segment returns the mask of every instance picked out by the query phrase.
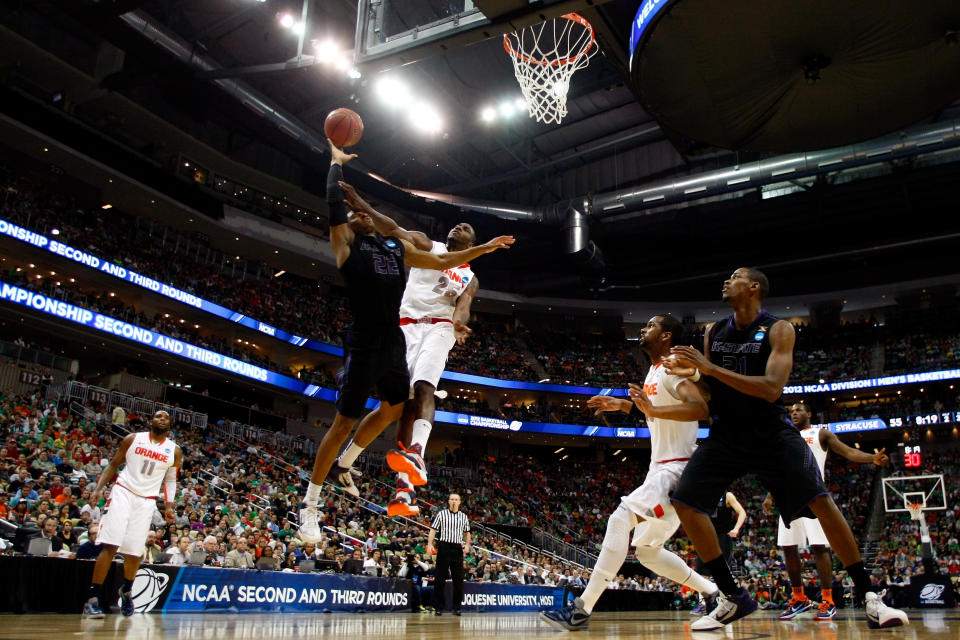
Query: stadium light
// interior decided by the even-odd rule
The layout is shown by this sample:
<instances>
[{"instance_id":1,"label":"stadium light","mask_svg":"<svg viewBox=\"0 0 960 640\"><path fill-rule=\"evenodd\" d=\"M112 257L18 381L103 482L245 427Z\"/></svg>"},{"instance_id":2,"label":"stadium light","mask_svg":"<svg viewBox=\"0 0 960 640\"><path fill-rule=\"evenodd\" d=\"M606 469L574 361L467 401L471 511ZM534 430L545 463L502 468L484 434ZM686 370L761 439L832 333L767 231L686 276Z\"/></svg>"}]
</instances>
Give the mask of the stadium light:
<instances>
[{"instance_id":1,"label":"stadium light","mask_svg":"<svg viewBox=\"0 0 960 640\"><path fill-rule=\"evenodd\" d=\"M61 233L60 232L58 228L54 228L52 229L51 230L51 235L57 236Z\"/></svg>"},{"instance_id":2,"label":"stadium light","mask_svg":"<svg viewBox=\"0 0 960 640\"><path fill-rule=\"evenodd\" d=\"M279 16L278 20L281 26L288 29L292 28L296 21L295 20L292 15L288 13L284 13Z\"/></svg>"},{"instance_id":3,"label":"stadium light","mask_svg":"<svg viewBox=\"0 0 960 640\"><path fill-rule=\"evenodd\" d=\"M103 205L101 207L103 210L107 210L112 208L112 205L108 203Z\"/></svg>"},{"instance_id":4,"label":"stadium light","mask_svg":"<svg viewBox=\"0 0 960 640\"><path fill-rule=\"evenodd\" d=\"M553 452L555 453L553 454L557 454L561 452L566 448L564 447L562 447Z\"/></svg>"},{"instance_id":5,"label":"stadium light","mask_svg":"<svg viewBox=\"0 0 960 640\"><path fill-rule=\"evenodd\" d=\"M516 109L513 103L504 101L499 106L499 113L504 117L510 117L514 114Z\"/></svg>"},{"instance_id":6,"label":"stadium light","mask_svg":"<svg viewBox=\"0 0 960 640\"><path fill-rule=\"evenodd\" d=\"M430 105L424 102L415 103L409 113L409 116L414 127L426 133L438 133L443 127L443 120L438 111Z\"/></svg>"},{"instance_id":7,"label":"stadium light","mask_svg":"<svg viewBox=\"0 0 960 640\"><path fill-rule=\"evenodd\" d=\"M401 107L410 103L412 99L410 92L406 85L394 78L390 77L385 77L378 82L376 88L377 93L381 100L389 106L394 106Z\"/></svg>"},{"instance_id":8,"label":"stadium light","mask_svg":"<svg viewBox=\"0 0 960 640\"><path fill-rule=\"evenodd\" d=\"M485 122L492 122L496 119L497 115L497 111L492 107L487 107L483 108L480 115L482 120Z\"/></svg>"},{"instance_id":9,"label":"stadium light","mask_svg":"<svg viewBox=\"0 0 960 640\"><path fill-rule=\"evenodd\" d=\"M296 35L302 35L305 31L305 26L303 22L298 21L289 27L290 31Z\"/></svg>"}]
</instances>

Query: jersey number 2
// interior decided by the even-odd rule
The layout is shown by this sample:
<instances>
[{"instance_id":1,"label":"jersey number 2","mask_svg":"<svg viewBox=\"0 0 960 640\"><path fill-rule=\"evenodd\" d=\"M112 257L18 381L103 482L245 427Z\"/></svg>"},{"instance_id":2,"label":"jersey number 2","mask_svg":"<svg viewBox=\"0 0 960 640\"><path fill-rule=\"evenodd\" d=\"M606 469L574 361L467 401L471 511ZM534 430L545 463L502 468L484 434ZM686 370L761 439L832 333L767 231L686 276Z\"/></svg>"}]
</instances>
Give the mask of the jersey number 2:
<instances>
[{"instance_id":1,"label":"jersey number 2","mask_svg":"<svg viewBox=\"0 0 960 640\"><path fill-rule=\"evenodd\" d=\"M432 290L434 293L443 295L450 298L450 304L455 304L456 292L451 290L446 290L449 280L446 276L441 274L439 277L438 284Z\"/></svg>"},{"instance_id":2,"label":"jersey number 2","mask_svg":"<svg viewBox=\"0 0 960 640\"><path fill-rule=\"evenodd\" d=\"M142 467L141 472L142 475L148 476L153 474L156 465L156 461L145 460Z\"/></svg>"}]
</instances>

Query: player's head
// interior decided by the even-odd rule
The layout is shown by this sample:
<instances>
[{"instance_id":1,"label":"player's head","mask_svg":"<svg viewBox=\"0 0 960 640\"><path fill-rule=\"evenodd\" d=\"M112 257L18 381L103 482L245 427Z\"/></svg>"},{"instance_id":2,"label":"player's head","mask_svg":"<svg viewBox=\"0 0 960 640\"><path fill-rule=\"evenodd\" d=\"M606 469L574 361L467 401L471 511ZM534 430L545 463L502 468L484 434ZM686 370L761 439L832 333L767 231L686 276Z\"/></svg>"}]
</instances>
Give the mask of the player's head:
<instances>
[{"instance_id":1,"label":"player's head","mask_svg":"<svg viewBox=\"0 0 960 640\"><path fill-rule=\"evenodd\" d=\"M768 296L770 288L769 281L765 275L757 269L750 267L741 267L734 271L724 283L722 290L722 300L726 303L731 305L747 301L752 298L756 298L761 302Z\"/></svg>"},{"instance_id":2,"label":"player's head","mask_svg":"<svg viewBox=\"0 0 960 640\"><path fill-rule=\"evenodd\" d=\"M677 319L669 315L658 315L650 318L648 322L639 332L639 347L648 353L657 354L665 353L673 346L682 343L682 325Z\"/></svg>"},{"instance_id":3,"label":"player's head","mask_svg":"<svg viewBox=\"0 0 960 640\"><path fill-rule=\"evenodd\" d=\"M790 412L790 416L793 423L798 429L807 429L810 425L810 418L811 416L809 408L804 403L800 402L792 405Z\"/></svg>"},{"instance_id":4,"label":"player's head","mask_svg":"<svg viewBox=\"0 0 960 640\"><path fill-rule=\"evenodd\" d=\"M153 433L157 435L162 435L168 432L171 426L171 420L168 412L159 409L153 416L150 423L150 428Z\"/></svg>"},{"instance_id":5,"label":"player's head","mask_svg":"<svg viewBox=\"0 0 960 640\"><path fill-rule=\"evenodd\" d=\"M461 503L461 496L456 493L450 493L448 500L449 509L454 512L458 510Z\"/></svg>"},{"instance_id":6,"label":"player's head","mask_svg":"<svg viewBox=\"0 0 960 640\"><path fill-rule=\"evenodd\" d=\"M355 235L372 235L375 231L375 227L372 219L366 212L356 212L350 211L348 214L348 225Z\"/></svg>"},{"instance_id":7,"label":"player's head","mask_svg":"<svg viewBox=\"0 0 960 640\"><path fill-rule=\"evenodd\" d=\"M472 226L465 222L461 222L452 228L448 234L447 241L447 247L451 250L462 250L474 246L476 239L476 234Z\"/></svg>"}]
</instances>

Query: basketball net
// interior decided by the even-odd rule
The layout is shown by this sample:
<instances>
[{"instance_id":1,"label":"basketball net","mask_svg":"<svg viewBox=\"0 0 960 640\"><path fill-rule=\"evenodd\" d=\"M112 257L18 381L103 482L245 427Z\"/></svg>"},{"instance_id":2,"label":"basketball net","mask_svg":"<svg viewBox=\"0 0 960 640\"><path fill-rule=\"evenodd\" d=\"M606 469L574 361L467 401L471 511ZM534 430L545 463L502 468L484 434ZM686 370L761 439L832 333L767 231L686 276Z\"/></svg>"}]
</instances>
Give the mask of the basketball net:
<instances>
[{"instance_id":1,"label":"basketball net","mask_svg":"<svg viewBox=\"0 0 960 640\"><path fill-rule=\"evenodd\" d=\"M548 21L520 29L516 33L504 35L504 47L512 59L516 78L528 107L528 113L538 121L546 123L559 123L568 113L566 101L572 75L589 64L589 60L596 52L593 29L587 20L575 13L570 13Z\"/></svg>"},{"instance_id":2,"label":"basketball net","mask_svg":"<svg viewBox=\"0 0 960 640\"><path fill-rule=\"evenodd\" d=\"M922 543L930 543L931 540L927 523L924 515L922 503L908 503L907 507L909 511L911 519L917 521L919 524Z\"/></svg>"}]
</instances>

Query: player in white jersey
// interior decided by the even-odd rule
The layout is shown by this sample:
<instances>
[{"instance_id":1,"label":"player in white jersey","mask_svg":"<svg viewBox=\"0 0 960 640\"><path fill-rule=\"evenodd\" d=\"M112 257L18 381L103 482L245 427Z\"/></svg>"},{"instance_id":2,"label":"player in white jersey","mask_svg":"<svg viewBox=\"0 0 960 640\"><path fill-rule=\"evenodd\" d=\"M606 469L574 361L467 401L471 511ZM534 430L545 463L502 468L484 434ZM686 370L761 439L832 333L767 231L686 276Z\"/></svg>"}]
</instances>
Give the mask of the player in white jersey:
<instances>
[{"instance_id":1,"label":"player in white jersey","mask_svg":"<svg viewBox=\"0 0 960 640\"><path fill-rule=\"evenodd\" d=\"M792 596L785 610L780 616L780 620L791 620L814 606L804 592L799 546L809 545L814 555L821 589L821 601L818 611L814 615L815 620L830 620L837 614L832 592L833 572L828 540L818 520L810 518L798 518L791 521L788 528L781 515L779 521L778 544L783 550L787 572L791 582ZM811 450L819 468L821 476L825 478L825 465L828 453L832 451L853 462L874 464L882 467L890 462L884 448L871 454L846 445L830 430L810 427L810 409L803 403L796 403L791 407L790 418ZM772 514L774 503L772 495L768 493L762 505L766 514Z\"/></svg>"},{"instance_id":2,"label":"player in white jersey","mask_svg":"<svg viewBox=\"0 0 960 640\"><path fill-rule=\"evenodd\" d=\"M116 480L110 492L106 513L101 521L97 541L103 546L95 565L88 599L84 607L84 618L101 618L110 608L103 596L103 585L116 552L124 556L124 582L120 589L121 611L126 617L135 613L131 590L138 570L158 498L162 496L165 504L165 519L171 523L175 520L174 505L176 494L176 474L182 463L182 453L180 447L166 437L172 424L167 411L156 411L150 423L150 431L127 434L107 467L101 473L90 499L91 504L96 504L107 483L116 476ZM117 475L117 469L122 465L126 466Z\"/></svg>"},{"instance_id":3,"label":"player in white jersey","mask_svg":"<svg viewBox=\"0 0 960 640\"><path fill-rule=\"evenodd\" d=\"M681 558L662 547L681 524L669 498L696 446L698 421L709 417L707 404L695 382L665 372L661 361L670 351L675 337L679 339L683 328L672 316L654 316L640 332L639 346L650 356L651 366L642 387L631 383L629 394L632 400L618 399L607 396L594 396L587 403L598 412L621 411L634 415L645 414L651 437L651 461L644 483L623 499L615 512L609 518L600 554L586 589L573 605L560 610L542 613L539 618L557 629L571 631L586 629L594 606L625 560L630 546L634 546L636 559L653 572L696 590L710 603L718 593L716 585L694 571Z\"/></svg>"},{"instance_id":4,"label":"player in white jersey","mask_svg":"<svg viewBox=\"0 0 960 640\"><path fill-rule=\"evenodd\" d=\"M397 474L397 490L386 509L389 516L407 516L419 513L414 487L426 484L427 474L423 456L432 427L435 410L435 394L451 348L457 343L463 344L471 332L467 324L472 302L479 288L478 281L468 263L454 268L443 270L411 268L400 307L400 325L406 341L406 357L412 387L410 399L406 402L398 429L398 449L387 452L387 463ZM379 233L408 241L419 249L440 255L473 247L477 238L472 226L466 223L457 224L449 233L445 243L431 241L424 233L408 231L398 226L394 220L378 212L362 199L350 185L342 183L347 206L354 211L362 211L370 215ZM356 495L350 468L358 456L383 430L372 419L360 425L356 434L336 462L332 474L347 492Z\"/></svg>"}]
</instances>

